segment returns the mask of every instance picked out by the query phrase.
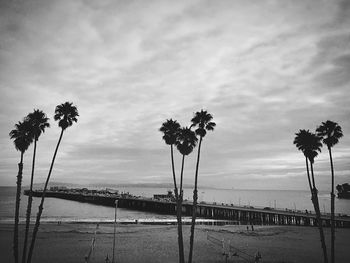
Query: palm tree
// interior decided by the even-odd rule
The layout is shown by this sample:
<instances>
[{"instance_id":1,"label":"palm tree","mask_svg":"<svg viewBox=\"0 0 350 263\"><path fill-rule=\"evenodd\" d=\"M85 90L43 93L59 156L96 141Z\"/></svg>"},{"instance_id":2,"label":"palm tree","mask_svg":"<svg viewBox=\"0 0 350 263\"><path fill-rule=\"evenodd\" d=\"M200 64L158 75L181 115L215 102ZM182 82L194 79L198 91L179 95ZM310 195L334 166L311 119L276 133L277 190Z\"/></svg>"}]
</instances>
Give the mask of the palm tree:
<instances>
[{"instance_id":1,"label":"palm tree","mask_svg":"<svg viewBox=\"0 0 350 263\"><path fill-rule=\"evenodd\" d=\"M195 133L190 128L186 127L179 129L179 131L178 136L176 144L178 150L182 155L181 175L180 180L180 185L179 208L178 208L180 215L180 219L181 217L182 210L183 194L183 174L184 168L185 156L189 155L192 152L196 145L198 140Z\"/></svg>"},{"instance_id":2,"label":"palm tree","mask_svg":"<svg viewBox=\"0 0 350 263\"><path fill-rule=\"evenodd\" d=\"M322 123L316 130L318 136L323 138L323 142L328 148L331 167L331 262L334 263L335 261L335 243L334 245L335 237L335 205L334 182L334 172L332 156L331 148L339 142L339 140L343 135L341 127L335 122L328 120Z\"/></svg>"},{"instance_id":3,"label":"palm tree","mask_svg":"<svg viewBox=\"0 0 350 263\"><path fill-rule=\"evenodd\" d=\"M30 131L31 127L28 121L24 120L23 122L18 122L18 124L15 124L15 129L11 130L9 134L10 138L14 140L14 144L17 151L20 151L21 155L20 156L20 161L18 164L17 187L16 194L15 217L14 234L13 244L15 263L18 263L18 235L19 213L20 201L21 189L23 169L23 157L25 152L28 148L32 141L32 136L31 138Z\"/></svg>"},{"instance_id":4,"label":"palm tree","mask_svg":"<svg viewBox=\"0 0 350 263\"><path fill-rule=\"evenodd\" d=\"M55 121L59 121L59 127L61 127L61 131L60 135L53 157L45 184L41 199L37 216L33 232L27 262L30 263L32 256L34 248L36 237L40 224L40 219L42 214L45 196L46 194L49 181L55 160L58 149L64 132L68 127L72 126L73 122L77 122L77 117L79 116L77 108L72 104L74 103L66 102L65 103L57 106L55 110L55 113L54 117Z\"/></svg>"},{"instance_id":5,"label":"palm tree","mask_svg":"<svg viewBox=\"0 0 350 263\"><path fill-rule=\"evenodd\" d=\"M174 164L173 145L176 145L178 133L180 129L180 124L175 120L170 119L164 122L159 130L163 133L163 139L167 145L170 145L171 159L173 179L174 186L174 190L175 198L177 206L177 212L178 234L179 257L179 259L180 263L184 263L184 253L183 242L182 227L182 223L180 211L180 202L176 180L176 177Z\"/></svg>"},{"instance_id":6,"label":"palm tree","mask_svg":"<svg viewBox=\"0 0 350 263\"><path fill-rule=\"evenodd\" d=\"M197 185L198 181L198 174L200 155L201 145L202 141L206 134L206 131L213 131L216 125L213 121L212 123L213 116L206 111L202 110L200 112L196 112L194 117L193 117L191 121L192 123L191 127L198 127L195 131L195 132L200 138L199 142L197 159L195 175L195 181L193 195L192 219L191 225L190 248L189 254L189 258L188 262L191 263L192 261L193 250L194 236L195 225L197 205L198 195Z\"/></svg>"},{"instance_id":7,"label":"palm tree","mask_svg":"<svg viewBox=\"0 0 350 263\"><path fill-rule=\"evenodd\" d=\"M314 206L318 226L320 234L321 245L323 252L324 258L324 262L327 263L328 261L327 252L322 224L322 222L319 205L317 193L318 193L315 182L313 167L315 157L316 157L321 150L322 145L321 140L316 134L312 133L308 130L301 130L295 134L296 136L293 142L299 150L301 150L306 158L306 165L308 180L309 185L311 193L311 199ZM308 164L308 160L310 162L311 174L311 181L310 176Z\"/></svg>"},{"instance_id":8,"label":"palm tree","mask_svg":"<svg viewBox=\"0 0 350 263\"><path fill-rule=\"evenodd\" d=\"M195 147L198 140L195 133L190 128L186 127L179 129L176 145L178 150L182 155L181 177L180 180L180 199L182 199L183 195L183 178L184 162L185 156L189 155L193 150Z\"/></svg>"},{"instance_id":9,"label":"palm tree","mask_svg":"<svg viewBox=\"0 0 350 263\"><path fill-rule=\"evenodd\" d=\"M34 175L35 165L36 152L37 142L41 134L45 132L45 128L51 127L48 122L49 118L46 117L46 114L42 111L37 109L27 115L26 120L30 123L31 127L30 133L34 141L34 148L32 164L31 178L28 199L26 215L26 223L24 243L23 248L22 263L25 263L27 251L27 243L29 231L30 220L33 196L32 195Z\"/></svg>"}]
</instances>

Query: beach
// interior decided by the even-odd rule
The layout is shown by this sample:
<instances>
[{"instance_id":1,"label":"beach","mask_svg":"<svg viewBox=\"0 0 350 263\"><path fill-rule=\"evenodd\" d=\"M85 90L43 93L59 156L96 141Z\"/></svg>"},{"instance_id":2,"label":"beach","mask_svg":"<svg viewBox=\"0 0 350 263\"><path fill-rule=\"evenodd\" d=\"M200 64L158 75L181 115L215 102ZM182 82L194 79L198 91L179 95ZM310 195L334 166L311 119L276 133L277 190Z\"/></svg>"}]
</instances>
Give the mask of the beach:
<instances>
[{"instance_id":1,"label":"beach","mask_svg":"<svg viewBox=\"0 0 350 263\"><path fill-rule=\"evenodd\" d=\"M252 260L258 250L262 257L261 262L296 262L300 263L307 262L322 262L322 253L319 238L318 228L312 227L280 226L254 226L254 231L245 225L229 225L225 226L205 225L198 225L196 229L194 253L194 262L225 262L224 250L228 255L228 247L231 246L231 251L236 250L238 256L230 256L227 262L246 262L242 257ZM43 223L40 227L32 262L67 262L83 262L88 254L95 235L95 245L90 257L90 262L104 262L107 255L112 260L113 232L113 224L99 224L73 223L63 223L59 224L55 223ZM177 225L158 225L124 224L117 226L116 237L116 251L115 255L117 262L129 262L133 263L150 262L178 262ZM9 224L0 224L0 251L2 262L13 262L12 245L13 226ZM350 229L337 229L336 236L336 263L348 263L348 246L350 242ZM184 226L185 252L188 256L190 225ZM330 229L325 229L327 245L330 242ZM218 244L218 240L224 240L225 250ZM20 225L20 236L23 237L24 225Z\"/></svg>"}]
</instances>

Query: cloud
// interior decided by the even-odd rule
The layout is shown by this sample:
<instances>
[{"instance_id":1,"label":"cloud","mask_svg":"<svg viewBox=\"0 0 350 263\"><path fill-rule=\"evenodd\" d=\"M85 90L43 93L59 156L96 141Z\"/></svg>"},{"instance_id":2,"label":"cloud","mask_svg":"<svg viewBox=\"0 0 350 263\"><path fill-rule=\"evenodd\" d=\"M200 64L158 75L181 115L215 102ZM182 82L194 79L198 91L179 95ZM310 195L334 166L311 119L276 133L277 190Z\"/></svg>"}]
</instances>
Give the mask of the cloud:
<instances>
[{"instance_id":1,"label":"cloud","mask_svg":"<svg viewBox=\"0 0 350 263\"><path fill-rule=\"evenodd\" d=\"M298 188L305 188L303 158L292 143L295 133L300 129L315 129L318 124L327 119L336 120L342 127L345 135L350 133L348 118L350 111L348 84L349 80L349 10L347 1L322 2L314 1L267 1L263 2L223 1L214 4L210 1L68 1L50 2L37 0L33 1L1 1L0 5L0 122L2 134L0 138L2 166L0 184L15 184L10 174L15 174L18 155L7 135L15 123L35 108L43 109L51 119L52 127L42 137L38 146L38 181L43 180L60 131L52 118L55 106L68 100L77 104L80 116L78 123L66 131L59 152L54 177L61 181L84 182L112 181L118 183L159 181L168 182L171 177L169 150L162 140L158 130L164 119L175 118L184 126L189 125L193 113L203 108L213 114L217 126L214 132L208 134L204 141L200 170L203 179L199 184L223 187L231 184L238 188L270 187L285 188L286 184ZM341 177L350 169L346 164L350 143L345 136L335 151ZM327 154L322 153L320 169L321 187L328 187ZM192 183L195 166L195 153L186 159L186 183ZM32 148L26 155L26 163L30 163ZM176 152L176 164L180 165L181 157ZM337 149L344 155L336 155Z\"/></svg>"}]
</instances>

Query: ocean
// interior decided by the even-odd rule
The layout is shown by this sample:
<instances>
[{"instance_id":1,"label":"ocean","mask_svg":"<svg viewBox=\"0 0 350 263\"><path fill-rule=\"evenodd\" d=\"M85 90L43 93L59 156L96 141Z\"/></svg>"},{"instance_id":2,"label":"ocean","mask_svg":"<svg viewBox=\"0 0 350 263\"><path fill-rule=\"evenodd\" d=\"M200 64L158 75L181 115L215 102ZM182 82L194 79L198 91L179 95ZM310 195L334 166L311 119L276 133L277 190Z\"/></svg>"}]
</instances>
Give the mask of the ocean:
<instances>
[{"instance_id":1,"label":"ocean","mask_svg":"<svg viewBox=\"0 0 350 263\"><path fill-rule=\"evenodd\" d=\"M257 207L266 207L297 210L309 210L313 211L313 206L311 202L309 191L279 190L241 190L205 189L199 189L199 201L211 202L240 205L247 205ZM46 198L41 222L55 222L59 221L66 222L112 222L114 219L114 208L54 198ZM0 223L12 223L14 216L16 187L0 187ZM117 217L119 222L134 220L145 221L160 220L175 220L175 216L157 214L118 208L117 213ZM166 188L138 187L122 187L118 189L121 192L129 192L130 194L148 197L153 197L153 194L164 194L171 189ZM319 198L320 208L322 213L330 213L330 193L319 191ZM336 198L336 214L350 214L350 200L340 199ZM27 203L27 196L21 195L20 218L20 222L24 222ZM33 198L32 219L34 221L40 200L39 198ZM184 189L184 199L192 200L192 189Z\"/></svg>"}]
</instances>

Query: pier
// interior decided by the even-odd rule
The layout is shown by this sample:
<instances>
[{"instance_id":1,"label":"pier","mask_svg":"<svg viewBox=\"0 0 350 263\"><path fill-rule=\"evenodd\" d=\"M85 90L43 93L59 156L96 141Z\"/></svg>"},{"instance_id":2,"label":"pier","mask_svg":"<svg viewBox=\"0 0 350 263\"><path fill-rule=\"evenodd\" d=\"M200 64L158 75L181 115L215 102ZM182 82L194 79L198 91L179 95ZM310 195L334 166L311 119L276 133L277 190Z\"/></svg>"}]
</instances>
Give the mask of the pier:
<instances>
[{"instance_id":1,"label":"pier","mask_svg":"<svg viewBox=\"0 0 350 263\"><path fill-rule=\"evenodd\" d=\"M207 203L202 202L197 205L197 217L201 218L217 220L225 220L234 222L238 224L271 225L285 225L308 226L317 226L316 216L314 213L298 211L274 209L268 207L264 208L258 208L251 206L238 206L225 204ZM151 212L160 214L175 215L177 207L175 202L170 200L158 200L151 198L139 197L128 195L105 194L87 193L78 193L67 191L48 191L45 197L51 197L112 207L115 207L115 200L118 200L118 207L133 210ZM337 228L350 228L350 217L346 215L335 217L335 224ZM182 208L182 216L192 216L192 202L184 201ZM322 214L322 224L326 227L330 227L330 214ZM33 192L33 197L41 197L43 192L38 190ZM28 196L28 190L23 193Z\"/></svg>"}]
</instances>

